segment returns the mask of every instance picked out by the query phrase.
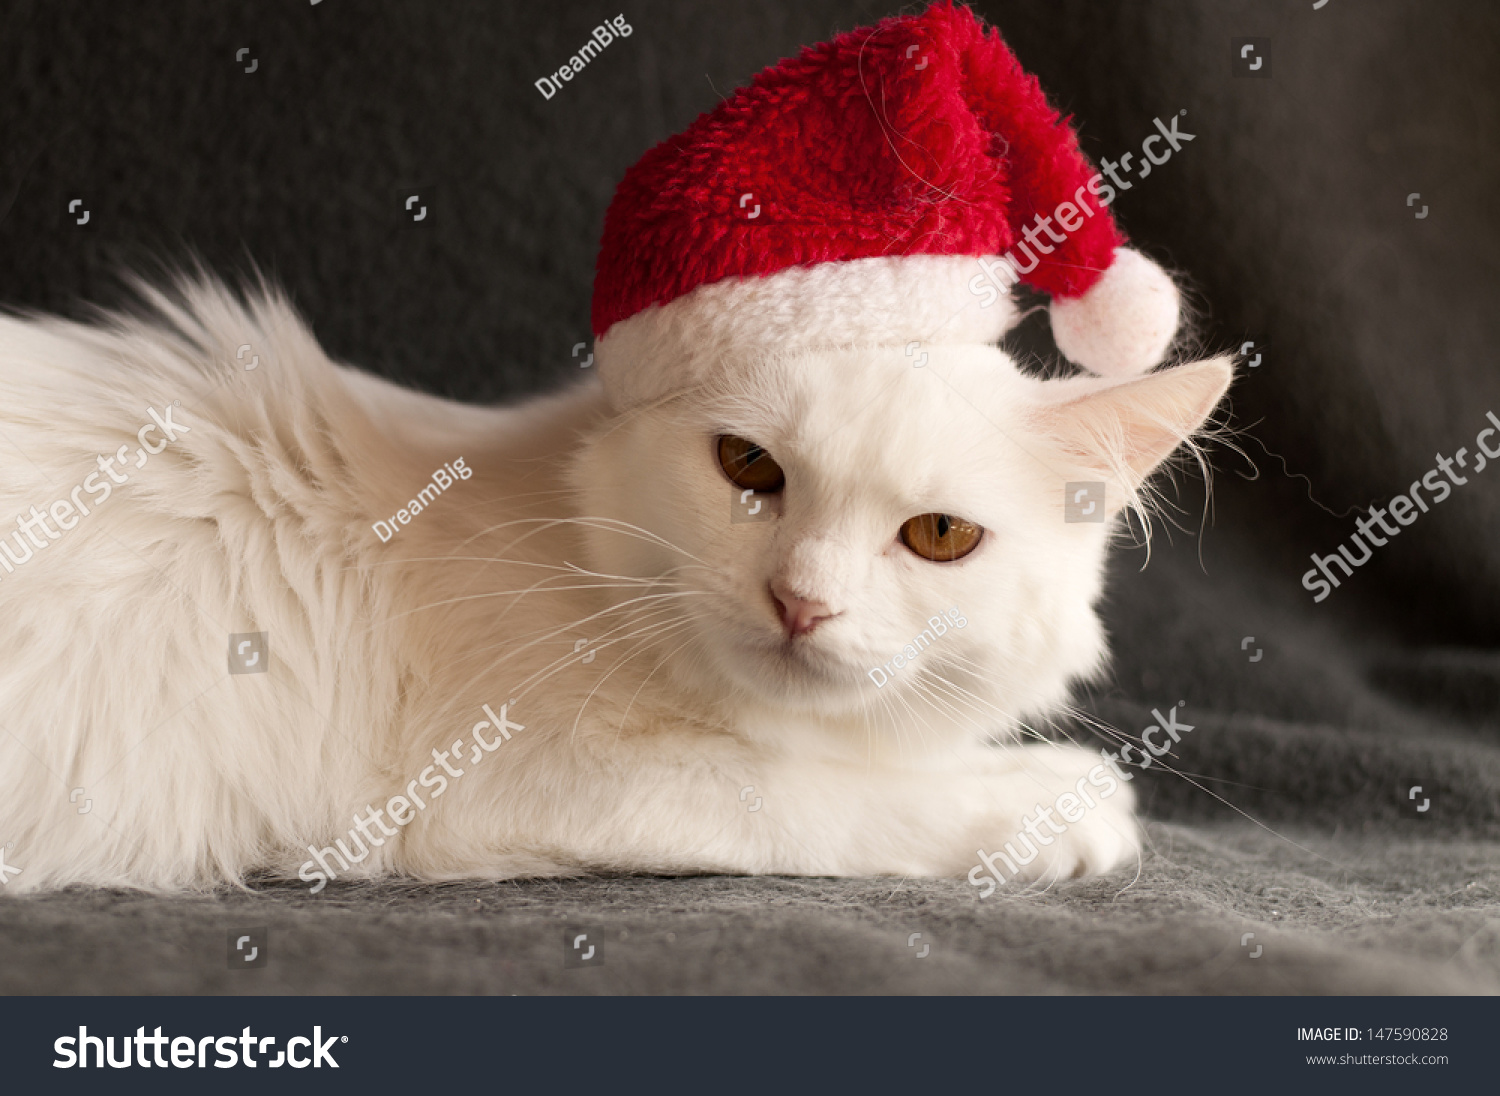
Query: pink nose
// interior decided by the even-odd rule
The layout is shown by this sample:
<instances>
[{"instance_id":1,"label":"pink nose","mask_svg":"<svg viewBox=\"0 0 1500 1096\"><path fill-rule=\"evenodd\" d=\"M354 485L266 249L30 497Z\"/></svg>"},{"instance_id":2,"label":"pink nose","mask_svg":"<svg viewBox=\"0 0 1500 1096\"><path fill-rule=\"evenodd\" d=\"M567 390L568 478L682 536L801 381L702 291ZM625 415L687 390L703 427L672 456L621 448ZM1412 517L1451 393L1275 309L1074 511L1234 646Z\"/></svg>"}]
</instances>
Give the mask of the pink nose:
<instances>
[{"instance_id":1,"label":"pink nose","mask_svg":"<svg viewBox=\"0 0 1500 1096\"><path fill-rule=\"evenodd\" d=\"M790 638L810 633L823 621L837 615L826 603L801 599L783 589L779 590L773 585L770 592L782 623Z\"/></svg>"}]
</instances>

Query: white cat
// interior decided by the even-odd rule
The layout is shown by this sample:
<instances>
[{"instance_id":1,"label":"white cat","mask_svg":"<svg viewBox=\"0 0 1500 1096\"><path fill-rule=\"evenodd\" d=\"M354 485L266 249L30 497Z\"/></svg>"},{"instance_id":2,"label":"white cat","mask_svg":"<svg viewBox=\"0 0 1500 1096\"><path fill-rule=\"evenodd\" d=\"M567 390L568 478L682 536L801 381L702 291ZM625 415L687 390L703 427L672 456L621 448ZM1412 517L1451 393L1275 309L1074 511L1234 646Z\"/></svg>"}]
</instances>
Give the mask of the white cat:
<instances>
[{"instance_id":1,"label":"white cat","mask_svg":"<svg viewBox=\"0 0 1500 1096\"><path fill-rule=\"evenodd\" d=\"M246 301L202 279L151 297L157 319L0 319L0 512L18 525L0 540L0 838L5 893L76 884L164 889L206 887L268 872L310 883L394 873L431 881L624 871L964 876L982 851L1016 840L1030 811L1073 790L1101 792L1017 874L1044 881L1133 862L1139 842L1129 798L1094 748L1012 742L1023 721L1047 719L1103 663L1104 639L1094 609L1113 520L1163 459L1204 425L1232 378L1225 358L1129 380L1033 380L995 346L932 346L921 369L897 346L778 352L620 414L594 379L512 408L471 407L413 393L330 361L279 294L261 288ZM1106 521L1065 521L1065 484L1104 481Z\"/></svg>"}]
</instances>

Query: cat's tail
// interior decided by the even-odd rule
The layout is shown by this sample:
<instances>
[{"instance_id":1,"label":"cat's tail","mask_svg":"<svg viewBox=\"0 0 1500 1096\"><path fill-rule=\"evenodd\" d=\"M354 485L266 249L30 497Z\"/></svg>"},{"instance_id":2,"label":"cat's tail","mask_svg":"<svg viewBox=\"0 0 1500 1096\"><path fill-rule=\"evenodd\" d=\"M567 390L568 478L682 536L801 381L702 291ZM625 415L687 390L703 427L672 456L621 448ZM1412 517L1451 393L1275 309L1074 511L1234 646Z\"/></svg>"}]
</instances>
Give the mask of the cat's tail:
<instances>
[{"instance_id":1,"label":"cat's tail","mask_svg":"<svg viewBox=\"0 0 1500 1096\"><path fill-rule=\"evenodd\" d=\"M357 737L371 724L371 710L339 711L329 687L337 669L319 661L320 639L349 630L362 582L345 532L365 526L359 481L348 465L380 442L344 370L329 360L282 293L263 283L239 293L199 272L160 287L137 280L135 306L95 313L91 322L15 314L0 317L0 811L0 878L6 893L74 883L168 889L228 881L331 826L318 807L352 798L361 767ZM230 668L233 637L240 634L247 677ZM370 661L377 653L351 642L350 657ZM392 704L372 691L360 704Z\"/></svg>"}]
</instances>

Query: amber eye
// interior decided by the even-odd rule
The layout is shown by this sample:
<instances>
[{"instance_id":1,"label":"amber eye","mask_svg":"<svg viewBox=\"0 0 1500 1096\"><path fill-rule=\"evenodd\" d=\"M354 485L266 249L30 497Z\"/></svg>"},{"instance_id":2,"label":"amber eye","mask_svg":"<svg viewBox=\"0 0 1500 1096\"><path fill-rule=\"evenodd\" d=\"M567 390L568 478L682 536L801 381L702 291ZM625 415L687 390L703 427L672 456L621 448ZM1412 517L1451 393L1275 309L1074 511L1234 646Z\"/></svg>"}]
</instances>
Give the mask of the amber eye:
<instances>
[{"instance_id":1,"label":"amber eye","mask_svg":"<svg viewBox=\"0 0 1500 1096\"><path fill-rule=\"evenodd\" d=\"M901 526L900 535L902 542L916 554L926 559L939 562L954 561L967 555L978 545L983 535L982 527L969 521L944 514L928 513L909 519Z\"/></svg>"},{"instance_id":2,"label":"amber eye","mask_svg":"<svg viewBox=\"0 0 1500 1096\"><path fill-rule=\"evenodd\" d=\"M786 485L783 471L764 449L747 439L731 435L722 435L718 441L718 457L725 474L737 486L765 493L776 493Z\"/></svg>"}]
</instances>

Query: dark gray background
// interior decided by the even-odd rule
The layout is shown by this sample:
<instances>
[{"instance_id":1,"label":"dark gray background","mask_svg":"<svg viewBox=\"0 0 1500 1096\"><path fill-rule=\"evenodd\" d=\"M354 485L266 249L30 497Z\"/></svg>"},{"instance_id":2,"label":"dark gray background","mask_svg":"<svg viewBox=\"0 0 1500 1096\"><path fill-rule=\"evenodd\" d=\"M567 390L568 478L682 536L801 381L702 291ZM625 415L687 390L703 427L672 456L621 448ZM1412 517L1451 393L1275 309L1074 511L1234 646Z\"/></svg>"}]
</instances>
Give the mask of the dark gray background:
<instances>
[{"instance_id":1,"label":"dark gray background","mask_svg":"<svg viewBox=\"0 0 1500 1096\"><path fill-rule=\"evenodd\" d=\"M1179 766L1192 780L1142 773L1153 843L1141 875L1062 887L1041 898L977 900L965 883L642 880L467 888L338 889L171 901L83 893L0 903L0 948L38 959L0 972L6 991L150 991L907 990L1390 991L1500 989L1500 470L1476 477L1386 546L1321 605L1299 585L1310 552L1333 553L1362 507L1382 503L1474 436L1500 402L1496 356L1500 8L1486 2L1152 0L1138 3L1036 0L977 4L1079 129L1089 156L1118 158L1177 110L1195 139L1113 207L1133 242L1189 279L1203 348L1266 347L1231 392L1236 451L1220 445L1208 524L1198 477L1183 477L1181 529L1160 528L1151 552L1121 551L1106 608L1117 656L1115 676L1086 706L1132 736L1178 699L1196 721ZM546 389L577 377L599 231L614 184L636 158L781 56L898 10L872 2L578 4L303 2L34 3L0 5L0 303L62 311L116 296L112 270L201 256L226 276L258 266L286 286L332 355L431 392L486 402ZM561 982L549 956L557 918L595 922L618 940L614 981ZM223 925L272 923L281 964L223 979ZM602 19L622 12L633 27L548 102L532 84L573 54ZM1235 78L1231 38L1269 37L1271 77ZM1440 793L1429 821L1405 819L1400 789L1418 781ZM911 966L904 931L925 927L948 957ZM1282 942L1255 964L1238 945L1243 929ZM1014 340L1025 352L1051 353L1040 317ZM414 226L403 219L404 187L420 191L430 216ZM62 216L71 194L87 196L91 224L80 230ZM365 953L328 945L334 935L384 942ZM143 924L154 927L149 947L113 947ZM683 965L681 940L709 941L702 958Z\"/></svg>"}]
</instances>

